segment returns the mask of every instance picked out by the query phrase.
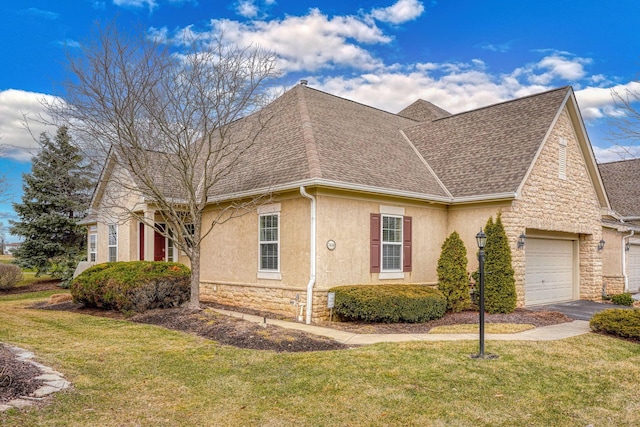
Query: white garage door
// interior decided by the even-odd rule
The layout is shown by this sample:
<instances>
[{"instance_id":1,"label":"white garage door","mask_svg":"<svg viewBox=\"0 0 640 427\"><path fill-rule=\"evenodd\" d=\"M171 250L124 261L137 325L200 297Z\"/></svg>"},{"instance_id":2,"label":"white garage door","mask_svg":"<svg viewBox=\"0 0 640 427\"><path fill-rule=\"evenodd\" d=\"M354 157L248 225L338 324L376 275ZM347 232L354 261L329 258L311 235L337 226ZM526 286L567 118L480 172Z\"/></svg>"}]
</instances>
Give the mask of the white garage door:
<instances>
[{"instance_id":1,"label":"white garage door","mask_svg":"<svg viewBox=\"0 0 640 427\"><path fill-rule=\"evenodd\" d=\"M629 292L640 292L640 245L631 244L628 253L628 280Z\"/></svg>"},{"instance_id":2,"label":"white garage door","mask_svg":"<svg viewBox=\"0 0 640 427\"><path fill-rule=\"evenodd\" d=\"M533 305L573 300L574 260L574 243L570 240L562 240L527 238L526 244L525 267L525 305Z\"/></svg>"}]
</instances>

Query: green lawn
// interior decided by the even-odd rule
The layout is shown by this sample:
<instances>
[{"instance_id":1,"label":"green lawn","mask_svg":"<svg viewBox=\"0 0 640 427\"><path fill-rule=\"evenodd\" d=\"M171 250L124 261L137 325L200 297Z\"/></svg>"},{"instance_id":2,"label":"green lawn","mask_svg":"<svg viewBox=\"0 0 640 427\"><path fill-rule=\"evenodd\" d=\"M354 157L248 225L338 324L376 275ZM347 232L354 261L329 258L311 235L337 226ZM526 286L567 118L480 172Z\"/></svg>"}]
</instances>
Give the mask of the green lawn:
<instances>
[{"instance_id":1,"label":"green lawn","mask_svg":"<svg viewBox=\"0 0 640 427\"><path fill-rule=\"evenodd\" d=\"M0 297L0 340L34 351L41 361L64 373L74 388L57 394L51 404L39 410L14 411L0 415L1 426L138 426L450 426L581 426L640 425L640 404L636 398L640 376L640 345L593 334L555 342L487 342L487 351L501 356L496 360L473 360L468 357L477 351L477 342L460 342L383 344L342 351L288 354L244 350L223 346L194 336L152 326L61 312L30 310L23 307L34 301L34 294ZM53 292L35 295L42 299Z\"/></svg>"}]
</instances>

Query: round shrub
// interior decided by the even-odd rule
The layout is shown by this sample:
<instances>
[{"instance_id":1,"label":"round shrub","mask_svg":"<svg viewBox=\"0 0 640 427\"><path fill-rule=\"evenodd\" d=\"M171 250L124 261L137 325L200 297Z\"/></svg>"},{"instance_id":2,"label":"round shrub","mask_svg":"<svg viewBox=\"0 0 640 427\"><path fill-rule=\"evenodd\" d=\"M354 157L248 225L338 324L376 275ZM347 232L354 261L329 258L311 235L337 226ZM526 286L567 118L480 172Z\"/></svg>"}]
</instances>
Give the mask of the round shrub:
<instances>
[{"instance_id":1,"label":"round shrub","mask_svg":"<svg viewBox=\"0 0 640 427\"><path fill-rule=\"evenodd\" d=\"M190 269L181 264L168 262L134 261L132 262L119 262L99 264L89 268L82 273L71 282L71 293L75 302L81 303L87 306L118 310L124 312L134 311L141 312L149 309L175 307L189 300L190 296Z\"/></svg>"},{"instance_id":2,"label":"round shrub","mask_svg":"<svg viewBox=\"0 0 640 427\"><path fill-rule=\"evenodd\" d=\"M590 321L590 328L596 332L601 332L635 340L640 340L640 309L608 309L594 315Z\"/></svg>"},{"instance_id":3,"label":"round shrub","mask_svg":"<svg viewBox=\"0 0 640 427\"><path fill-rule=\"evenodd\" d=\"M409 323L419 323L440 318L444 315L447 307L446 297L439 290L423 285L369 285L347 286L338 287L330 290L335 292L335 300L334 311L339 318L348 321L356 321L390 323L404 322Z\"/></svg>"},{"instance_id":4,"label":"round shrub","mask_svg":"<svg viewBox=\"0 0 640 427\"><path fill-rule=\"evenodd\" d=\"M17 265L0 263L0 290L6 290L10 289L14 287L23 279L23 275L21 269Z\"/></svg>"},{"instance_id":5,"label":"round shrub","mask_svg":"<svg viewBox=\"0 0 640 427\"><path fill-rule=\"evenodd\" d=\"M634 301L630 293L624 293L620 294L612 295L610 299L614 304L619 305L628 306L632 306Z\"/></svg>"}]
</instances>

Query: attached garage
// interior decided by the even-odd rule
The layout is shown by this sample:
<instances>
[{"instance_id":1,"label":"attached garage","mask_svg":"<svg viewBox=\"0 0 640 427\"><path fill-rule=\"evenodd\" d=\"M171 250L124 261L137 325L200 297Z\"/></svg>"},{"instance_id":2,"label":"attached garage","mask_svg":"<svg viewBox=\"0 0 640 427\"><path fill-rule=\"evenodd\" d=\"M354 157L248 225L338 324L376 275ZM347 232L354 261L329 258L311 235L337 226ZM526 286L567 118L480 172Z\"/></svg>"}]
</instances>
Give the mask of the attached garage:
<instances>
[{"instance_id":1,"label":"attached garage","mask_svg":"<svg viewBox=\"0 0 640 427\"><path fill-rule=\"evenodd\" d=\"M574 300L574 293L576 276L575 271L576 267L575 240L532 238L527 238L525 252L525 306L567 301Z\"/></svg>"},{"instance_id":2,"label":"attached garage","mask_svg":"<svg viewBox=\"0 0 640 427\"><path fill-rule=\"evenodd\" d=\"M640 244L631 244L629 248L627 261L628 263L627 269L628 273L628 290L633 293L640 292Z\"/></svg>"}]
</instances>

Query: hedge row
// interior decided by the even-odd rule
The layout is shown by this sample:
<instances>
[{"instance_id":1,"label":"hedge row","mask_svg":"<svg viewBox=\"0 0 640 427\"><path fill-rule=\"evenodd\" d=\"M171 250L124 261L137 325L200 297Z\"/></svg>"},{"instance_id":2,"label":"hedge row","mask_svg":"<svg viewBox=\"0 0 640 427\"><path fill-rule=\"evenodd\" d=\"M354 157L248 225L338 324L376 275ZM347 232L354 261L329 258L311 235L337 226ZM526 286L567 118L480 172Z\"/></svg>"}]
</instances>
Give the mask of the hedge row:
<instances>
[{"instance_id":1,"label":"hedge row","mask_svg":"<svg viewBox=\"0 0 640 427\"><path fill-rule=\"evenodd\" d=\"M135 261L131 262L119 262L99 264L86 270L71 282L71 293L75 302L81 303L87 306L118 310L124 312L134 311L141 312L148 309L174 307L188 301L190 296L190 269L181 264L166 262Z\"/></svg>"},{"instance_id":2,"label":"hedge row","mask_svg":"<svg viewBox=\"0 0 640 427\"><path fill-rule=\"evenodd\" d=\"M445 296L439 290L423 285L368 285L342 286L331 289L335 294L334 312L341 319L347 321L356 321L390 323L404 322L409 323L419 323L440 318L445 314L447 303Z\"/></svg>"}]
</instances>

